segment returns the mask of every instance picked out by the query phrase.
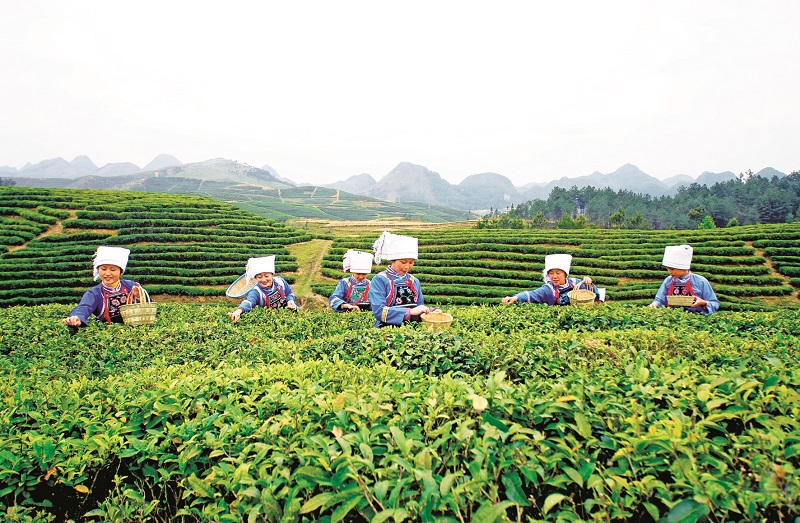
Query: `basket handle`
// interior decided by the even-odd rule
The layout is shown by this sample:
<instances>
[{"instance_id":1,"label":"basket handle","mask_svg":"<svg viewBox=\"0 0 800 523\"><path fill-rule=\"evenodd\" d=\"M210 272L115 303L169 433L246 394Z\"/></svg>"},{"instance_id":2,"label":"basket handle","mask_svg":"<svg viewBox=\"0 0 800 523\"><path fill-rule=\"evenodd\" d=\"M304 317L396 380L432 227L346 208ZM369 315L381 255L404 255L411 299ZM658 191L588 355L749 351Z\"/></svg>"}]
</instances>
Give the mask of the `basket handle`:
<instances>
[{"instance_id":1,"label":"basket handle","mask_svg":"<svg viewBox=\"0 0 800 523\"><path fill-rule=\"evenodd\" d=\"M129 305L134 303L133 299L134 297L134 290L136 290L139 297L139 303L148 303L153 302L149 294L141 285L137 283L131 290L127 297L127 304Z\"/></svg>"}]
</instances>

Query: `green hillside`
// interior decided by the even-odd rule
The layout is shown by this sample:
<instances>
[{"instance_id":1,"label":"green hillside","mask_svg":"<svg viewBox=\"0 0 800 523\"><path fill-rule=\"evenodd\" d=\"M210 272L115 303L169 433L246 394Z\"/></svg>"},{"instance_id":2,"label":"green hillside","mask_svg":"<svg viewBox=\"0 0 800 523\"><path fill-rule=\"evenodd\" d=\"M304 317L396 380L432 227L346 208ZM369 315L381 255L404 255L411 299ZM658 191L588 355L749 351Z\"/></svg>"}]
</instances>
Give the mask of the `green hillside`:
<instances>
[{"instance_id":1,"label":"green hillside","mask_svg":"<svg viewBox=\"0 0 800 523\"><path fill-rule=\"evenodd\" d=\"M725 310L768 310L775 306L798 306L797 290L800 286L800 223L703 230L657 231L595 229L573 230L488 230L469 228L453 228L434 231L403 231L420 239L420 254L412 272L422 283L426 300L440 305L486 303L497 303L504 296L541 286L545 255L562 252L573 255L571 275L592 277L598 286L607 288L607 301L649 304L667 274L661 263L665 245L688 243L694 247L693 271L706 276L712 284ZM337 237L323 262L323 275L333 278L341 277L341 258L348 248L370 250L376 235L361 235L352 237ZM315 291L326 296L333 291L333 284L317 284Z\"/></svg>"},{"instance_id":2,"label":"green hillside","mask_svg":"<svg viewBox=\"0 0 800 523\"><path fill-rule=\"evenodd\" d=\"M173 296L222 296L228 285L243 273L248 256L276 255L277 271L290 274L298 268L285 246L310 240L309 234L212 199L194 196L88 190L0 188L0 306L47 303L77 303L84 291L92 284L91 258L98 245L115 245L132 249L125 277L141 282L152 295L167 294Z\"/></svg>"},{"instance_id":3,"label":"green hillside","mask_svg":"<svg viewBox=\"0 0 800 523\"><path fill-rule=\"evenodd\" d=\"M574 230L481 230L461 224L406 231L420 238L420 258L414 268L429 302L439 304L454 316L450 329L433 332L420 323L374 330L372 314L254 309L235 324L226 316L231 303L179 303L221 296L251 256L276 254L279 273L326 296L341 273L341 257L348 247L369 250L378 232L315 236L225 203L200 196L87 190L0 188L0 521L30 523L93 522L392 522L491 523L507 521L703 522L796 521L800 518L800 307L800 224L762 225L698 231ZM125 246L132 250L127 274L158 296L155 323L143 326L95 323L74 331L61 322L91 282L91 255L99 244ZM590 307L496 306L501 296L540 285L544 256L557 251L574 254L572 275L590 275L607 290L608 304ZM665 245L686 242L695 246L693 269L711 279L723 308L710 316L646 307L666 273L660 263Z\"/></svg>"},{"instance_id":4,"label":"green hillside","mask_svg":"<svg viewBox=\"0 0 800 523\"><path fill-rule=\"evenodd\" d=\"M185 195L50 189L0 188L0 306L45 303L74 303L91 284L91 255L99 244L126 246L132 250L127 276L141 282L153 294L176 296L222 296L227 285L242 273L247 257L277 254L278 270L293 282L299 264L287 248L325 234L317 225L313 235L212 199ZM558 251L573 254L572 275L588 275L607 290L607 300L642 305L650 302L666 273L660 263L665 244L689 243L696 249L692 269L710 280L725 310L769 310L775 307L798 305L797 290L800 284L800 224L777 224L702 230L493 230L479 229L462 224L406 231L420 238L420 257L412 272L421 279L427 301L440 305L498 303L501 297L540 285L544 256ZM378 231L365 232L356 227L351 235L338 230L329 251L316 253L303 252L304 279L317 294L327 297L341 275L341 257L350 247L369 251ZM323 257L320 269L315 257Z\"/></svg>"}]
</instances>

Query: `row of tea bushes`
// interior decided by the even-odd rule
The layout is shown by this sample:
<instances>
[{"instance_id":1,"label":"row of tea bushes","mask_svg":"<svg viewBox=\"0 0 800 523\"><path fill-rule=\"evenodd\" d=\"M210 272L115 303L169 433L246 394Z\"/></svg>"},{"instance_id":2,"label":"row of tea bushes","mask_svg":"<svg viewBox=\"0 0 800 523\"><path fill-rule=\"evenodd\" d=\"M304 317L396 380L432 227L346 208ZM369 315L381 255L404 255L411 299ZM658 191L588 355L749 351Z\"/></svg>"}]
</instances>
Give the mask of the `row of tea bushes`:
<instances>
[{"instance_id":1,"label":"row of tea bushes","mask_svg":"<svg viewBox=\"0 0 800 523\"><path fill-rule=\"evenodd\" d=\"M227 286L243 273L247 258L255 256L276 255L276 267L291 283L298 264L285 247L291 244L312 239L308 234L239 209L229 204L205 198L185 195L46 189L0 188L0 238L7 238L26 230L31 231L6 252L0 251L0 306L45 303L76 303L87 288L94 284L91 277L91 257L98 245L124 246L132 251L125 277L139 281L150 293L192 296L222 296ZM54 233L42 235L52 227Z\"/></svg>"},{"instance_id":2,"label":"row of tea bushes","mask_svg":"<svg viewBox=\"0 0 800 523\"><path fill-rule=\"evenodd\" d=\"M416 325L384 330L372 329L370 314L336 314L330 311L253 311L235 325L226 319L224 306L162 304L154 326L93 325L71 336L59 320L69 308L62 305L0 309L0 514L46 521L394 521L791 521L800 516L800 430L799 311L719 313L710 317L616 305L601 308L505 307L452 308L453 328L437 333Z\"/></svg>"},{"instance_id":3,"label":"row of tea bushes","mask_svg":"<svg viewBox=\"0 0 800 523\"><path fill-rule=\"evenodd\" d=\"M551 230L493 230L451 228L434 231L412 231L407 233L419 238L419 257L412 271L422 282L426 300L436 304L498 303L503 296L540 286L545 254L563 252L573 255L572 275L581 277L589 274L600 287L605 287L608 300L642 304L649 303L667 274L661 263L665 245L688 243L694 247L693 270L709 279L722 303L722 307L735 310L768 310L777 304L794 306L798 304L795 282L789 279L800 273L800 256L791 256L800 244L800 223L750 226L725 229L674 231L590 230L555 231ZM348 248L371 251L374 236L336 237L323 262L323 275L333 278L341 277L341 258ZM314 288L319 294L330 294L334 284L317 284ZM384 266L376 266L372 272L378 272Z\"/></svg>"}]
</instances>

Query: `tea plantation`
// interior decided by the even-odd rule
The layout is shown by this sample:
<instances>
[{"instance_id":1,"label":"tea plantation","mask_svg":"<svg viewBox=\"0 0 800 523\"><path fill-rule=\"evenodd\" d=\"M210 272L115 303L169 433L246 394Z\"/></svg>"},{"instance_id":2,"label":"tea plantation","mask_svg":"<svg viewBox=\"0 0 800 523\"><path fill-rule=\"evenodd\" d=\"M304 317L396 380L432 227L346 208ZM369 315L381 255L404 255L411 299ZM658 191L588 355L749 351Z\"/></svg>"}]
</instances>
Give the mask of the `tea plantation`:
<instances>
[{"instance_id":1,"label":"tea plantation","mask_svg":"<svg viewBox=\"0 0 800 523\"><path fill-rule=\"evenodd\" d=\"M98 245L122 246L131 249L130 261L124 276L141 282L152 295L167 294L175 296L221 296L228 285L243 273L248 257L276 255L276 269L281 272L294 272L297 268L296 260L288 254L285 246L312 239L308 234L209 198L184 195L57 189L0 188L0 306L49 303L77 303L85 290L92 285L92 256Z\"/></svg>"},{"instance_id":2,"label":"tea plantation","mask_svg":"<svg viewBox=\"0 0 800 523\"><path fill-rule=\"evenodd\" d=\"M459 226L410 233L420 237L420 257L412 272L422 280L425 297L455 316L450 329L436 333L419 324L376 331L371 314L255 309L235 325L225 315L232 303L178 303L175 297L221 296L250 256L277 255L278 270L292 282L302 265L288 250L314 236L212 199L183 195L0 187L0 520L19 522L399 522L594 521L614 522L781 521L800 523L800 224L789 224L696 231L574 230L492 231ZM126 274L160 297L155 324L136 327L95 323L74 331L60 323L91 283L91 256L97 245L123 245L133 251ZM709 278L723 304L720 312L710 316L647 307L666 272L660 263L665 245L687 242L694 246L693 270ZM540 286L544 255L557 251L573 254L572 276L589 275L607 290L608 303L592 307L496 306L501 296ZM341 257L348 248L371 249L373 235L333 237L313 289L326 296L342 273Z\"/></svg>"},{"instance_id":3,"label":"tea plantation","mask_svg":"<svg viewBox=\"0 0 800 523\"><path fill-rule=\"evenodd\" d=\"M653 231L594 229L572 230L486 230L457 228L434 231L403 232L419 237L420 254L412 273L419 277L427 300L441 305L456 304L497 303L503 296L541 286L545 254L562 252L573 255L571 276L591 276L598 286L605 287L608 300L639 304L649 304L667 273L661 263L665 246L686 243L694 247L692 270L707 277L721 301L723 310L769 310L775 306L798 306L797 291L800 286L800 223L749 226L726 229ZM341 259L346 250L352 248L370 251L374 237L370 236L337 237L324 259L323 275L341 278ZM315 287L317 292L328 296L334 288L334 284L321 284Z\"/></svg>"},{"instance_id":4,"label":"tea plantation","mask_svg":"<svg viewBox=\"0 0 800 523\"><path fill-rule=\"evenodd\" d=\"M795 308L772 312L722 312L706 317L673 310L613 304L589 308L529 306L449 308L455 319L449 331L433 332L418 324L376 331L369 313L338 314L328 311L253 311L236 325L226 319L227 306L165 303L152 326L93 325L72 335L59 321L70 309L65 305L0 308L0 512L7 521L519 521L795 521L800 515L800 314Z\"/></svg>"}]
</instances>

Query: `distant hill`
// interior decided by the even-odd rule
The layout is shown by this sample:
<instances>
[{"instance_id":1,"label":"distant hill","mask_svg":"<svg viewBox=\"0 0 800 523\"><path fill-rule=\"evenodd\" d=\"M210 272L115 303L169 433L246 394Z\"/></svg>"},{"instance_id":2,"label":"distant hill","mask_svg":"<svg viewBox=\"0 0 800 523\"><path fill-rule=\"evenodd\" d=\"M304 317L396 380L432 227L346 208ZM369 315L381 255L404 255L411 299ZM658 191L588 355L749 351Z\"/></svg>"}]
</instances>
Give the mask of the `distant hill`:
<instances>
[{"instance_id":1,"label":"distant hill","mask_svg":"<svg viewBox=\"0 0 800 523\"><path fill-rule=\"evenodd\" d=\"M626 164L610 173L595 172L585 176L565 177L545 183L530 183L517 187L505 176L491 172L470 175L455 186L427 167L403 161L390 172L380 178L364 173L320 186L394 203L415 202L424 205L438 206L469 211L476 210L500 209L535 199L547 199L556 186L565 189L591 187L651 195L655 197L675 194L680 186L688 186L694 183L707 186L735 179L736 175L729 171L720 173L704 172L695 179L685 174L676 175L662 181L645 173L635 165ZM87 156L78 156L71 162L56 158L24 166L18 170L12 167L0 167L0 173L13 179L18 185L36 187L96 188L152 191L158 188L165 192L186 192L210 195L223 199L236 198L252 190L267 190L316 185L296 182L281 176L270 166L265 164L260 168L221 158L185 164L169 154L160 154L142 169L131 163L111 163L99 168ZM784 174L768 166L754 174L763 178L784 177ZM160 177L161 181L153 182L152 177ZM165 177L173 182L164 182Z\"/></svg>"},{"instance_id":2,"label":"distant hill","mask_svg":"<svg viewBox=\"0 0 800 523\"><path fill-rule=\"evenodd\" d=\"M770 179L774 176L778 178L783 178L787 175L771 167L767 167L755 173L755 175L766 179Z\"/></svg>"},{"instance_id":3,"label":"distant hill","mask_svg":"<svg viewBox=\"0 0 800 523\"><path fill-rule=\"evenodd\" d=\"M683 185L687 186L695 182L695 179L688 175L684 174L679 174L662 180L662 183L668 187L677 189L679 187Z\"/></svg>"},{"instance_id":4,"label":"distant hill","mask_svg":"<svg viewBox=\"0 0 800 523\"><path fill-rule=\"evenodd\" d=\"M144 169L145 171L150 170L155 170L162 169L166 167L181 165L183 164L178 159L173 156L166 154L160 154L145 166Z\"/></svg>"},{"instance_id":5,"label":"distant hill","mask_svg":"<svg viewBox=\"0 0 800 523\"><path fill-rule=\"evenodd\" d=\"M89 172L95 172L98 168L91 160L88 156L82 155L75 158L70 162L70 166L80 171Z\"/></svg>"},{"instance_id":6,"label":"distant hill","mask_svg":"<svg viewBox=\"0 0 800 523\"><path fill-rule=\"evenodd\" d=\"M371 175L365 173L358 175L352 176L343 181L336 182L332 184L326 184L322 187L342 190L350 193L366 195L366 192L370 190L377 183Z\"/></svg>"},{"instance_id":7,"label":"distant hill","mask_svg":"<svg viewBox=\"0 0 800 523\"><path fill-rule=\"evenodd\" d=\"M452 186L438 174L424 167L406 162L402 162L365 192L366 195L392 202L418 202L433 205L437 204L461 208L465 208L463 203L454 204L454 200L460 200L459 196Z\"/></svg>"},{"instance_id":8,"label":"distant hill","mask_svg":"<svg viewBox=\"0 0 800 523\"><path fill-rule=\"evenodd\" d=\"M736 179L736 175L729 171L718 173L709 172L705 171L692 183L696 183L699 185L705 185L710 187L716 183L723 183L732 180Z\"/></svg>"},{"instance_id":9,"label":"distant hill","mask_svg":"<svg viewBox=\"0 0 800 523\"><path fill-rule=\"evenodd\" d=\"M183 179L196 180L189 186L197 187L202 182L224 183L226 188L232 185L251 185L261 189L278 189L291 187L291 185L280 181L267 171L247 165L224 159L213 159L201 162L175 165L144 171L129 163L109 164L91 174L71 178L55 176L51 177L38 176L32 177L25 176L31 169L20 170L13 178L19 186L62 188L113 189L154 192L147 186L152 184L151 178L159 178L174 181L161 183L161 192L181 192L169 190L170 187L184 184ZM52 160L56 167L49 169L37 168L36 173L65 171L66 162L62 159ZM169 161L165 154L161 156L162 162Z\"/></svg>"},{"instance_id":10,"label":"distant hill","mask_svg":"<svg viewBox=\"0 0 800 523\"><path fill-rule=\"evenodd\" d=\"M645 193L656 197L668 194L671 188L656 178L646 174L633 164L625 164L610 174L604 174L597 171L589 175L575 178L561 178L539 187L532 187L522 194L525 201L539 198L545 200L555 187L560 187L566 189L577 186L582 187L591 186L599 189L610 188L616 191L625 190L637 193Z\"/></svg>"}]
</instances>

